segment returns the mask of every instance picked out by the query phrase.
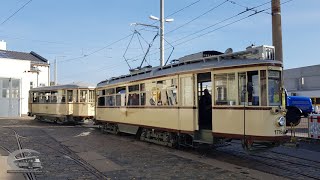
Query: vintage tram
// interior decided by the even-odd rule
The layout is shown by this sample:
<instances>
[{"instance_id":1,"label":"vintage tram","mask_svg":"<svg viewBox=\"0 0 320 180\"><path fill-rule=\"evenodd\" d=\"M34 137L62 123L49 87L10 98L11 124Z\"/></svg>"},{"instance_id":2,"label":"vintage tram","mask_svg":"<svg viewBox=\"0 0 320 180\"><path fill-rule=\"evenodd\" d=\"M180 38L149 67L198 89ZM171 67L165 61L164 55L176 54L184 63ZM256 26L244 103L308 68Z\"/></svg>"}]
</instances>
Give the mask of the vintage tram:
<instances>
[{"instance_id":1,"label":"vintage tram","mask_svg":"<svg viewBox=\"0 0 320 180\"><path fill-rule=\"evenodd\" d=\"M123 132L136 135L142 140L169 146L183 145L190 146L197 144L214 144L218 142L235 139L242 140L244 147L250 149L258 146L267 147L277 145L287 139L286 133L285 104L282 76L282 63L274 59L274 46L250 46L245 51L237 52L226 51L226 54L215 51L207 51L185 56L166 66L154 68L150 67L138 69L127 75L116 77L100 82L96 87L97 94L96 115L95 122L100 124L103 130L112 133Z\"/></svg>"},{"instance_id":2,"label":"vintage tram","mask_svg":"<svg viewBox=\"0 0 320 180\"><path fill-rule=\"evenodd\" d=\"M46 121L50 121L58 123L77 123L82 122L86 119L93 119L95 114L95 88L96 87L84 84L71 84L51 86L34 88L29 91L29 110L28 114L31 116L35 116L35 119Z\"/></svg>"}]
</instances>

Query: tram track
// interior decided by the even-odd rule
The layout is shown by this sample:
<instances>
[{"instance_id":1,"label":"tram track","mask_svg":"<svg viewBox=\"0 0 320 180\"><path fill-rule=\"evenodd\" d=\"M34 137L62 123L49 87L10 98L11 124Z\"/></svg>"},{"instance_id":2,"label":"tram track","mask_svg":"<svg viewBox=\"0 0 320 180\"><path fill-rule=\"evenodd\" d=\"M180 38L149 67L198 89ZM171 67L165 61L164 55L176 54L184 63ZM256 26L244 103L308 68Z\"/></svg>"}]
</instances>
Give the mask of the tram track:
<instances>
[{"instance_id":1,"label":"tram track","mask_svg":"<svg viewBox=\"0 0 320 180\"><path fill-rule=\"evenodd\" d=\"M18 150L21 152L23 148L22 149L22 145L21 143L19 134L13 129L11 128L7 128L13 131L14 133L15 138L17 143ZM23 173L24 178L27 180L35 180L37 179L34 173L32 172L27 172ZM12 153L9 149L4 146L0 146L3 150L7 151L9 154ZM22 153L19 155L23 158L25 157L24 153Z\"/></svg>"},{"instance_id":2,"label":"tram track","mask_svg":"<svg viewBox=\"0 0 320 180\"><path fill-rule=\"evenodd\" d=\"M66 147L49 135L47 137L56 142L59 144L59 148L54 148L47 144L39 142L40 141L32 142L39 145L44 146L53 150L56 152L60 153L60 154L76 163L78 165L84 168L98 179L109 179L109 178L85 161L83 160L79 157L72 151L68 148ZM64 152L65 150L67 152ZM62 151L63 149L64 151Z\"/></svg>"},{"instance_id":3,"label":"tram track","mask_svg":"<svg viewBox=\"0 0 320 180\"><path fill-rule=\"evenodd\" d=\"M223 149L215 149L216 152L223 155L223 154L244 160L248 160L250 162L255 162L268 167L270 167L268 168L258 169L265 172L270 173L289 178L304 179L306 178L320 180L320 176L318 176L311 173L318 172L319 167L315 165L312 165L300 162L293 162L289 160L286 160L279 156L281 156L285 156L286 155L274 153L278 155L278 156L272 157L271 157L266 154L249 154L245 152L239 151L241 150ZM277 172L274 172L274 170L268 171L269 168L272 169L276 168L279 170L283 170L286 172L281 174ZM306 161L307 161L307 159L301 158L302 159ZM318 163L316 160L314 163ZM298 158L296 157L290 157L293 158Z\"/></svg>"}]
</instances>

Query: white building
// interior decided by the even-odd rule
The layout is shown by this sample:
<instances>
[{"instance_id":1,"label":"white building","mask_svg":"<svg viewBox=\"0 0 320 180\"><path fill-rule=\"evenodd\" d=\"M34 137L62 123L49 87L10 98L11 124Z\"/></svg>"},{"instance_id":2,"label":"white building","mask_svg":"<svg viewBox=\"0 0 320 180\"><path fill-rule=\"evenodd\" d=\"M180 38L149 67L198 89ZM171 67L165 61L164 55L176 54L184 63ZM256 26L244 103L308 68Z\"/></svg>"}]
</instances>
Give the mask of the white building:
<instances>
[{"instance_id":1,"label":"white building","mask_svg":"<svg viewBox=\"0 0 320 180\"><path fill-rule=\"evenodd\" d=\"M23 52L10 51L6 50L6 44L4 41L0 41L0 117L12 117L19 116L27 114L28 110L28 93L30 89L35 87L42 86L48 86L50 81L49 64L48 60L42 57L34 52L27 53Z\"/></svg>"}]
</instances>

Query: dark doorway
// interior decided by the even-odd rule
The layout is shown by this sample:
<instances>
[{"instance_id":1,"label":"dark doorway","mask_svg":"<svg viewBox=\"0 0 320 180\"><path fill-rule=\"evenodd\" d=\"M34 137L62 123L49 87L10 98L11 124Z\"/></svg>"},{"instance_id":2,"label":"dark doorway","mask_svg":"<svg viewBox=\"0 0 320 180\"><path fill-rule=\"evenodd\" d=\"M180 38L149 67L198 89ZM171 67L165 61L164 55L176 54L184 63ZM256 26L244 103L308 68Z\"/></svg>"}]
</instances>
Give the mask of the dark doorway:
<instances>
[{"instance_id":1,"label":"dark doorway","mask_svg":"<svg viewBox=\"0 0 320 180\"><path fill-rule=\"evenodd\" d=\"M207 72L209 73L199 73L197 76L197 82L198 88L197 86L198 92L198 116L199 114L198 121L199 129L206 129L211 130L212 128L212 89L211 72Z\"/></svg>"}]
</instances>

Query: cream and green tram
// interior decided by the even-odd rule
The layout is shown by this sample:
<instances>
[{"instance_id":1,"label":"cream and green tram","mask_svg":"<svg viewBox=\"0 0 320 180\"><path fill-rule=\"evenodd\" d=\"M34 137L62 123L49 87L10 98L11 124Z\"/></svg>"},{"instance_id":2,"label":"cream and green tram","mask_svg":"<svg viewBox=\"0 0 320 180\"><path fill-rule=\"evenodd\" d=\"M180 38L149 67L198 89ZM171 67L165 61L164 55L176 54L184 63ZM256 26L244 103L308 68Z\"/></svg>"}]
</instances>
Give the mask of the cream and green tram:
<instances>
[{"instance_id":1,"label":"cream and green tram","mask_svg":"<svg viewBox=\"0 0 320 180\"><path fill-rule=\"evenodd\" d=\"M256 145L277 145L287 139L284 99L282 87L282 63L273 59L274 48L271 46L249 47L246 51L225 54L214 51L208 51L183 57L173 63L166 66L139 70L127 75L109 79L98 84L96 89L97 93L96 115L95 122L101 125L102 130L112 133L123 132L137 135L141 140L170 146L179 145L191 146L199 143L212 144L221 141L236 139L242 140L244 147L250 148Z\"/></svg>"},{"instance_id":2,"label":"cream and green tram","mask_svg":"<svg viewBox=\"0 0 320 180\"><path fill-rule=\"evenodd\" d=\"M95 87L87 85L79 84L68 84L64 85L60 85L43 87L34 88L29 91L29 116L35 116L36 120L50 121L60 123L69 123L67 122L77 123L82 122L86 119L93 119L95 114Z\"/></svg>"}]
</instances>

